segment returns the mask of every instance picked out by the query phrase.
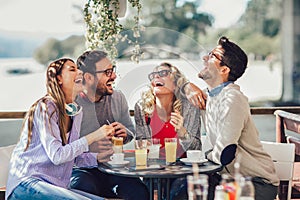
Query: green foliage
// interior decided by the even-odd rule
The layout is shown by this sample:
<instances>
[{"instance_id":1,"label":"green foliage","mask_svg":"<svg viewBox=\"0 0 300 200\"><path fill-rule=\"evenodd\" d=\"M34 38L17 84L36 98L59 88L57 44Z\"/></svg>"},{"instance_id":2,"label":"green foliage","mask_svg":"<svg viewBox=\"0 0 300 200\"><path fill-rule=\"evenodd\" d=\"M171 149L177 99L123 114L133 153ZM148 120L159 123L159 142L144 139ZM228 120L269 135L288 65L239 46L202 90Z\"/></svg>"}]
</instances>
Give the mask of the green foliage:
<instances>
[{"instance_id":1,"label":"green foliage","mask_svg":"<svg viewBox=\"0 0 300 200\"><path fill-rule=\"evenodd\" d=\"M254 53L257 59L264 59L269 55L278 52L274 52L274 49L278 49L278 47L276 42L277 41L272 38L268 37L258 33L254 34L252 34L246 39L248 40L242 40L241 42L241 46L246 50L248 54L253 53ZM264 44L262 45L257 45L259 44ZM253 42L248 42L251 41Z\"/></svg>"},{"instance_id":2,"label":"green foliage","mask_svg":"<svg viewBox=\"0 0 300 200\"><path fill-rule=\"evenodd\" d=\"M118 51L116 47L118 43L124 39L120 33L123 29L123 25L119 23L118 15L118 11L120 7L119 0L88 0L84 8L84 18L87 28L86 37L88 50L89 49L103 48L107 52L109 57L113 60L118 57ZM142 7L139 0L128 0L128 1L132 7L137 9L137 13L134 17L134 21L133 34L134 38L140 38L139 27L139 15ZM134 43L135 51L133 59L138 61L139 57L139 45Z\"/></svg>"},{"instance_id":3,"label":"green foliage","mask_svg":"<svg viewBox=\"0 0 300 200\"><path fill-rule=\"evenodd\" d=\"M61 57L69 57L75 59L84 51L84 46L85 40L84 36L70 36L70 37L62 41L57 40L52 38L48 39L43 45L36 49L33 56L39 63L46 65L50 62L48 61L54 60Z\"/></svg>"},{"instance_id":4,"label":"green foliage","mask_svg":"<svg viewBox=\"0 0 300 200\"><path fill-rule=\"evenodd\" d=\"M264 59L271 54L276 55L280 54L280 39L281 17L280 13L282 0L252 0L248 2L248 6L245 12L242 16L237 24L231 27L224 29L209 29L207 36L208 37L204 36L199 39L199 42L207 45L211 44L215 45L217 40L220 36L225 35L236 42L240 44L243 49L249 54L253 54L256 59Z\"/></svg>"},{"instance_id":5,"label":"green foliage","mask_svg":"<svg viewBox=\"0 0 300 200\"><path fill-rule=\"evenodd\" d=\"M163 0L159 2L155 1L149 1L145 2L144 8L148 8L150 6L154 6L154 8L146 17L152 19L147 22L146 26L167 28L182 33L186 32L189 28L189 36L196 40L201 32L205 35L207 27L211 26L214 19L211 14L204 13L200 13L197 11L198 5L196 2L191 2L185 1L182 6L178 7L177 4L178 0L170 1ZM155 6L155 2L161 6L159 8Z\"/></svg>"},{"instance_id":6,"label":"green foliage","mask_svg":"<svg viewBox=\"0 0 300 200\"><path fill-rule=\"evenodd\" d=\"M263 34L267 36L272 37L276 36L279 32L280 28L280 20L278 19L266 19L264 22L263 30Z\"/></svg>"},{"instance_id":7,"label":"green foliage","mask_svg":"<svg viewBox=\"0 0 300 200\"><path fill-rule=\"evenodd\" d=\"M119 4L118 0L89 0L85 5L84 10L84 19L87 27L86 36L86 40L88 48L91 49L102 47L108 52L110 57L116 57L117 51L115 46L118 42L118 37L123 25L119 24L118 13L111 8L110 5L113 5L117 11L119 8Z\"/></svg>"},{"instance_id":8,"label":"green foliage","mask_svg":"<svg viewBox=\"0 0 300 200\"><path fill-rule=\"evenodd\" d=\"M128 0L131 4L136 3L136 7L128 6L128 11L134 18L126 18L121 24L111 11L95 10L92 13L90 9L97 3L98 8L106 2L113 2L117 0L108 1L90 0L90 8L85 7L85 19L97 24L90 24L86 37L86 41L92 44L91 48L102 48L100 44L105 41L103 48L111 52L112 57L117 55L128 58L128 54L134 54L130 59L138 61L141 54L141 48L151 45L159 48L164 45L175 47L179 47L182 52L195 53L200 49L194 44L198 42L198 46L202 46L208 50L212 48L217 44L217 40L220 36L225 35L237 42L248 52L253 54L258 58L264 58L271 54L280 54L280 22L282 5L282 0L253 0L249 1L246 11L237 24L231 27L224 29L211 28L214 18L210 14L197 12L198 8L201 4L197 1L161 0L144 0L139 4L141 0ZM49 40L35 52L35 58L44 63L61 55L67 55L71 57L77 57L84 49L84 37L79 38L75 37L72 39L69 38L64 41ZM147 28L147 32L140 34L141 24L141 19L145 27L158 27L161 31ZM163 29L177 32L177 34L171 34ZM142 9L142 16L140 17L141 7Z\"/></svg>"}]
</instances>

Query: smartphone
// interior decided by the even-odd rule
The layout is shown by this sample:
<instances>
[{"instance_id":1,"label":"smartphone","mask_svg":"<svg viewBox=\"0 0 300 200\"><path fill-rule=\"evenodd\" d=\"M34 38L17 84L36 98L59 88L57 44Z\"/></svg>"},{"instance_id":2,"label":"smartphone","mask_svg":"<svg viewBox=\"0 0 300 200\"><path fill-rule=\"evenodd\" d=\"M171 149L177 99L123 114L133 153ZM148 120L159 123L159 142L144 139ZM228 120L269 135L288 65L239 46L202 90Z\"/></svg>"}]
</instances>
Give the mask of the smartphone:
<instances>
[{"instance_id":1,"label":"smartphone","mask_svg":"<svg viewBox=\"0 0 300 200\"><path fill-rule=\"evenodd\" d=\"M133 166L129 167L129 171L143 171L154 170L158 170L165 169L165 167L161 165L151 165L147 166Z\"/></svg>"}]
</instances>

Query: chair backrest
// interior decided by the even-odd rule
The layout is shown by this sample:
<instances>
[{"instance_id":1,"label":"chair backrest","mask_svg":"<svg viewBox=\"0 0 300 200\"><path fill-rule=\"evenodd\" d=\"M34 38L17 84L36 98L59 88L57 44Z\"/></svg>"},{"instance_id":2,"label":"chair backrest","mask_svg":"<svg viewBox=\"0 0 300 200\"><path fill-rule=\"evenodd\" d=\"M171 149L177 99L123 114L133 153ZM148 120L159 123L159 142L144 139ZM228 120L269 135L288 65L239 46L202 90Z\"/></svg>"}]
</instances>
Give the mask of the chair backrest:
<instances>
[{"instance_id":1,"label":"chair backrest","mask_svg":"<svg viewBox=\"0 0 300 200\"><path fill-rule=\"evenodd\" d=\"M0 188L2 188L6 187L7 178L9 169L9 163L11 156L13 150L16 145L9 145L11 146L0 147Z\"/></svg>"},{"instance_id":2,"label":"chair backrest","mask_svg":"<svg viewBox=\"0 0 300 200\"><path fill-rule=\"evenodd\" d=\"M262 143L264 149L271 157L275 165L276 172L280 180L292 180L293 174L295 150L295 145L293 144L283 143L269 142L264 141L260 142Z\"/></svg>"},{"instance_id":3,"label":"chair backrest","mask_svg":"<svg viewBox=\"0 0 300 200\"><path fill-rule=\"evenodd\" d=\"M295 160L296 162L300 162L300 115L295 114L288 112L280 110L276 110L274 113L276 116L276 141L282 143L294 143L295 145ZM293 135L288 134L286 130L290 131L296 134L297 135L291 136ZM299 137L294 137L298 135L299 133Z\"/></svg>"}]
</instances>

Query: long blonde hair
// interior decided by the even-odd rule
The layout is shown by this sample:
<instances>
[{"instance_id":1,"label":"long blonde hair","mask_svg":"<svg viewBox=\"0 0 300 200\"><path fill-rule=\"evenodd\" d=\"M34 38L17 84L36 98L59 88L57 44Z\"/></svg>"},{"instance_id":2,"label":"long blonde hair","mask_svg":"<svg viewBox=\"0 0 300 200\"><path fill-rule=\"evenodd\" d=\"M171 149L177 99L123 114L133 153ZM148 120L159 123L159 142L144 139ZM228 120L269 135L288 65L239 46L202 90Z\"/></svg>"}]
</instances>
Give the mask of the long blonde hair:
<instances>
[{"instance_id":1,"label":"long blonde hair","mask_svg":"<svg viewBox=\"0 0 300 200\"><path fill-rule=\"evenodd\" d=\"M175 85L174 98L172 102L173 106L173 111L177 111L181 113L182 109L182 102L180 96L181 95L180 90L182 85L187 82L187 80L183 74L178 70L178 68L166 62L163 62L158 66L154 68L156 69L161 66L167 67L170 69L171 73L170 75L172 80L173 80ZM151 85L148 90L142 93L141 104L142 110L145 115L150 116L152 115L156 103L155 100L155 96L153 92L153 88Z\"/></svg>"},{"instance_id":2,"label":"long blonde hair","mask_svg":"<svg viewBox=\"0 0 300 200\"><path fill-rule=\"evenodd\" d=\"M61 58L50 63L47 69L46 78L46 82L47 94L43 97L38 100L32 105L27 113L23 123L22 130L25 126L25 122L27 121L28 129L28 137L27 144L24 151L27 150L31 142L33 125L34 114L38 104L41 103L40 109L42 110L42 107L45 107L46 109L45 113L48 114L48 109L46 105L48 100L52 100L56 105L56 109L49 115L49 120L56 111L59 117L58 116L59 124L58 123L62 144L63 145L67 144L66 131L67 131L66 126L67 128L65 105L65 97L63 92L58 82L57 76L61 74L64 64L68 61L75 63L72 59L68 58Z\"/></svg>"}]
</instances>

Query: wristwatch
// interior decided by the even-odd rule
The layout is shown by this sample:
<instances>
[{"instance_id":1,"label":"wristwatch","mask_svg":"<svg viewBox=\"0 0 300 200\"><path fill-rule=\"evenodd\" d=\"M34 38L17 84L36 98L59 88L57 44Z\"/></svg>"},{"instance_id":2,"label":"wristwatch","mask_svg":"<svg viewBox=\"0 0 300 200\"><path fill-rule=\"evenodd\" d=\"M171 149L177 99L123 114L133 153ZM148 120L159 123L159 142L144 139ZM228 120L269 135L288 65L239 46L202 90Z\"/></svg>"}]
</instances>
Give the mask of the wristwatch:
<instances>
[{"instance_id":1,"label":"wristwatch","mask_svg":"<svg viewBox=\"0 0 300 200\"><path fill-rule=\"evenodd\" d=\"M184 139L190 139L190 136L186 130L185 136L184 134Z\"/></svg>"},{"instance_id":2,"label":"wristwatch","mask_svg":"<svg viewBox=\"0 0 300 200\"><path fill-rule=\"evenodd\" d=\"M185 128L185 132L182 138L181 136L180 138L185 140L187 139L190 139L190 135L188 133L186 129Z\"/></svg>"}]
</instances>

